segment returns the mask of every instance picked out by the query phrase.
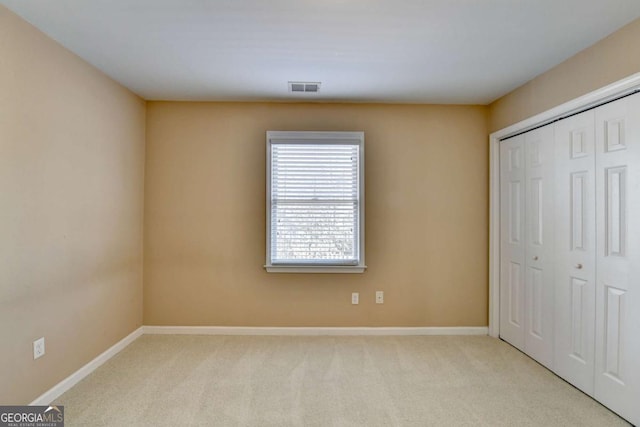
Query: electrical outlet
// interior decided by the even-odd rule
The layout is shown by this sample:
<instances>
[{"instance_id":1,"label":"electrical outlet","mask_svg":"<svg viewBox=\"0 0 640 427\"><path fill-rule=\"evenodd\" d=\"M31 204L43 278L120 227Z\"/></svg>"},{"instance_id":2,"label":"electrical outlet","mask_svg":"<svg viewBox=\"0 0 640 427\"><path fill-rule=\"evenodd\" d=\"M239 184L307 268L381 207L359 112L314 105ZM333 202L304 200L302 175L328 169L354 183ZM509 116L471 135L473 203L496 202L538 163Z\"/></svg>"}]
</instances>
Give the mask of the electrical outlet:
<instances>
[{"instance_id":1,"label":"electrical outlet","mask_svg":"<svg viewBox=\"0 0 640 427\"><path fill-rule=\"evenodd\" d=\"M353 294L352 292L351 302L354 306L355 305L359 304L359 293L355 292Z\"/></svg>"},{"instance_id":2,"label":"electrical outlet","mask_svg":"<svg viewBox=\"0 0 640 427\"><path fill-rule=\"evenodd\" d=\"M382 291L376 291L376 304L383 304L384 302L384 292Z\"/></svg>"},{"instance_id":3,"label":"electrical outlet","mask_svg":"<svg viewBox=\"0 0 640 427\"><path fill-rule=\"evenodd\" d=\"M34 360L44 355L45 353L45 338L43 337L38 339L33 342L33 354Z\"/></svg>"}]
</instances>

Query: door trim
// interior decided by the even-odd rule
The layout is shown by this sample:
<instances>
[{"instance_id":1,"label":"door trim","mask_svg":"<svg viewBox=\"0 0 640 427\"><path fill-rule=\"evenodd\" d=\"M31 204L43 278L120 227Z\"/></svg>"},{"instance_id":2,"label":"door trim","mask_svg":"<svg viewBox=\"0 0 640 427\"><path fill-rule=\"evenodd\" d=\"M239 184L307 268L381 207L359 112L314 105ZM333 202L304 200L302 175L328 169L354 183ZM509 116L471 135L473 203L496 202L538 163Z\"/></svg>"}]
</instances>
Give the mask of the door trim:
<instances>
[{"instance_id":1,"label":"door trim","mask_svg":"<svg viewBox=\"0 0 640 427\"><path fill-rule=\"evenodd\" d=\"M500 331L500 201L500 166L499 147L500 141L510 137L547 124L616 99L636 91L640 89L640 72L579 97L490 134L489 138L490 150L490 229L489 264L489 336L499 337Z\"/></svg>"}]
</instances>

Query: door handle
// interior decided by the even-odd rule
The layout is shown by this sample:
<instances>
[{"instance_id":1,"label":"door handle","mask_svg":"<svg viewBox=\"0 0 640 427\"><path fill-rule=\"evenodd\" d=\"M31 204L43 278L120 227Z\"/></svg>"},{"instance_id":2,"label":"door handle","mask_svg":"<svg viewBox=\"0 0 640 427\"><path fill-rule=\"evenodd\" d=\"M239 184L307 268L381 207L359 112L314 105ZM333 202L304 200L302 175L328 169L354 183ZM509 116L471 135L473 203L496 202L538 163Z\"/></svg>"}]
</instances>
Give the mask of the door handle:
<instances>
[{"instance_id":1,"label":"door handle","mask_svg":"<svg viewBox=\"0 0 640 427\"><path fill-rule=\"evenodd\" d=\"M537 256L533 256L533 260L536 261L540 258Z\"/></svg>"},{"instance_id":2,"label":"door handle","mask_svg":"<svg viewBox=\"0 0 640 427\"><path fill-rule=\"evenodd\" d=\"M580 263L579 263L575 265L575 268L578 269L582 269L583 267L584 266Z\"/></svg>"}]
</instances>

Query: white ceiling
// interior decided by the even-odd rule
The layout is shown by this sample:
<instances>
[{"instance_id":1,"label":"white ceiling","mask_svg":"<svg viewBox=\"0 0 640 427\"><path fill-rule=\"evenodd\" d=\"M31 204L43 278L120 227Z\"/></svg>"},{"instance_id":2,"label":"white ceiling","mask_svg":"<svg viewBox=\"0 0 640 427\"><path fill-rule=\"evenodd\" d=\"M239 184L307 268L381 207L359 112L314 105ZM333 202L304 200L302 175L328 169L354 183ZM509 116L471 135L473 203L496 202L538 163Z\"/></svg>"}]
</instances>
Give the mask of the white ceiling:
<instances>
[{"instance_id":1,"label":"white ceiling","mask_svg":"<svg viewBox=\"0 0 640 427\"><path fill-rule=\"evenodd\" d=\"M314 100L486 104L552 67L640 16L640 1L636 0L49 0L0 0L5 5L54 39L142 97L152 100ZM293 94L288 92L289 80L320 81L322 85L319 94Z\"/></svg>"}]
</instances>

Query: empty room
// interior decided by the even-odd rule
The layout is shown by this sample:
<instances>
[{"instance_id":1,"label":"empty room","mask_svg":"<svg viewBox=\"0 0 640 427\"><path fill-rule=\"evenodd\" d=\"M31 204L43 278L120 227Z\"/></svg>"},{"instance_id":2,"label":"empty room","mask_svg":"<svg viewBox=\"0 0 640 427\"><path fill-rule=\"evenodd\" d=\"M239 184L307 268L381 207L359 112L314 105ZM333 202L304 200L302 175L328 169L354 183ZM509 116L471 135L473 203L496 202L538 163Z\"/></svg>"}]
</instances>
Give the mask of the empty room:
<instances>
[{"instance_id":1,"label":"empty room","mask_svg":"<svg viewBox=\"0 0 640 427\"><path fill-rule=\"evenodd\" d=\"M640 426L640 2L636 0L326 0L0 0L0 427L145 426Z\"/></svg>"}]
</instances>

